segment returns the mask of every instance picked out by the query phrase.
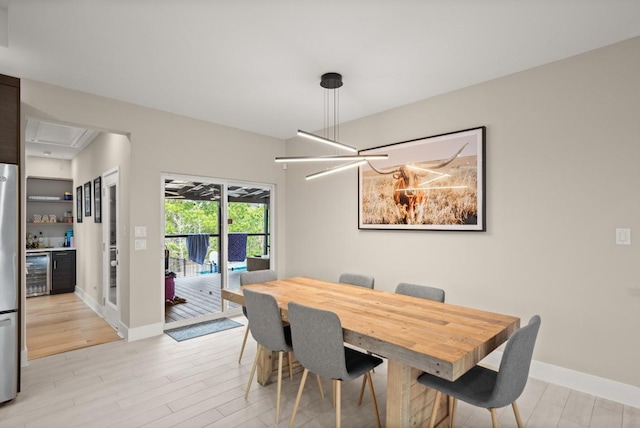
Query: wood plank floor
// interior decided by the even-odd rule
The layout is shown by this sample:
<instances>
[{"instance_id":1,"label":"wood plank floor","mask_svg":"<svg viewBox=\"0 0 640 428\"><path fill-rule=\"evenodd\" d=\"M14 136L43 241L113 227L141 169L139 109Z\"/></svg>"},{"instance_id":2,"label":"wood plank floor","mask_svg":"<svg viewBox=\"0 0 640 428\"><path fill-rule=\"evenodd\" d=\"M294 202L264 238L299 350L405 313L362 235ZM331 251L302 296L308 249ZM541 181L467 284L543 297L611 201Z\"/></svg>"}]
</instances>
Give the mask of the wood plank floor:
<instances>
[{"instance_id":1,"label":"wood plank floor","mask_svg":"<svg viewBox=\"0 0 640 428\"><path fill-rule=\"evenodd\" d=\"M26 299L26 337L29 360L43 357L95 345L116 341L121 339L112 327L92 310L74 293L60 294L34 297Z\"/></svg>"},{"instance_id":2,"label":"wood plank floor","mask_svg":"<svg viewBox=\"0 0 640 428\"><path fill-rule=\"evenodd\" d=\"M244 390L255 353L255 342L250 338L242 362L238 364L237 360L244 327L229 330L177 343L166 335L133 342L118 341L42 358L29 362L29 366L23 369L22 391L14 401L0 406L0 428L33 427L91 427L185 427L262 427L275 426L275 385L264 387L253 385L248 400L244 400ZM518 401L525 426L529 428L606 428L628 428L640 426L640 410L531 378L522 396ZM334 426L334 413L329 396L323 401L314 382L307 382L295 426L309 428ZM368 393L362 406L357 405L360 382L356 380L346 384L342 395L343 413L343 426L347 428L374 427L375 422ZM456 421L457 428L477 428L490 427L490 417L488 411L460 403ZM300 377L298 373L292 382L284 380L280 426L287 427ZM383 421L385 405L386 362L373 375ZM499 427L515 427L515 421L510 406L499 410ZM324 381L325 391L330 391L330 381ZM234 318L245 323L245 317Z\"/></svg>"},{"instance_id":3,"label":"wood plank floor","mask_svg":"<svg viewBox=\"0 0 640 428\"><path fill-rule=\"evenodd\" d=\"M186 299L186 303L183 303L165 306L165 323L188 320L207 315L221 311L221 284L220 273L213 273L186 277L179 277L175 278L175 295ZM229 288L235 289L239 289L239 281L240 271L229 271L228 276Z\"/></svg>"}]
</instances>

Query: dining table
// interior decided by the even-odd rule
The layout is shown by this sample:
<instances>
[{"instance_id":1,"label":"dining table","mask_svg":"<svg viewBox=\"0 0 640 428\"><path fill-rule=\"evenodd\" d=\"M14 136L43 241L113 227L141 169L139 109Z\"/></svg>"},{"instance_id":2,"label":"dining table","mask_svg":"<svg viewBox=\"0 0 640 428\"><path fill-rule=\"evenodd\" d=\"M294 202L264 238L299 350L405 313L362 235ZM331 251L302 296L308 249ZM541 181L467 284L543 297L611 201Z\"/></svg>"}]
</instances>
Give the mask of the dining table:
<instances>
[{"instance_id":1,"label":"dining table","mask_svg":"<svg viewBox=\"0 0 640 428\"><path fill-rule=\"evenodd\" d=\"M521 322L518 317L378 290L304 277L295 277L246 285L237 290L223 289L221 298L239 304L244 304L242 289L247 288L272 295L278 303L283 321L288 322L288 303L292 301L305 305L334 312L338 315L343 329L345 343L387 358L386 407L386 426L390 428L427 426L436 391L417 383L417 378L423 371L450 381L455 381L508 339L511 334L519 328ZM445 427L450 425L449 408L446 395L439 403L436 426ZM269 379L273 370L272 353L262 349L264 354L258 378L264 381Z\"/></svg>"}]
</instances>

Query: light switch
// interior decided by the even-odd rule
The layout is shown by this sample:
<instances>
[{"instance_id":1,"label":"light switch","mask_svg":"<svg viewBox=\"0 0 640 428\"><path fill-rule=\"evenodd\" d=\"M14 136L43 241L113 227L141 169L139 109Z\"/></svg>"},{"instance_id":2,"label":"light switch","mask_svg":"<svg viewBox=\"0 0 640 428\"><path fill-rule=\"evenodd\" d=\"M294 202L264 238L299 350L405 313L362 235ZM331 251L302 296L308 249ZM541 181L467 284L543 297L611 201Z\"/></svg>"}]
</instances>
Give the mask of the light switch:
<instances>
[{"instance_id":1,"label":"light switch","mask_svg":"<svg viewBox=\"0 0 640 428\"><path fill-rule=\"evenodd\" d=\"M146 250L146 239L136 239L135 242L135 250Z\"/></svg>"},{"instance_id":2,"label":"light switch","mask_svg":"<svg viewBox=\"0 0 640 428\"><path fill-rule=\"evenodd\" d=\"M616 231L616 244L621 245L631 245L631 230L628 228L617 228Z\"/></svg>"},{"instance_id":3,"label":"light switch","mask_svg":"<svg viewBox=\"0 0 640 428\"><path fill-rule=\"evenodd\" d=\"M134 231L135 237L139 238L144 237L146 237L146 226L135 226Z\"/></svg>"}]
</instances>

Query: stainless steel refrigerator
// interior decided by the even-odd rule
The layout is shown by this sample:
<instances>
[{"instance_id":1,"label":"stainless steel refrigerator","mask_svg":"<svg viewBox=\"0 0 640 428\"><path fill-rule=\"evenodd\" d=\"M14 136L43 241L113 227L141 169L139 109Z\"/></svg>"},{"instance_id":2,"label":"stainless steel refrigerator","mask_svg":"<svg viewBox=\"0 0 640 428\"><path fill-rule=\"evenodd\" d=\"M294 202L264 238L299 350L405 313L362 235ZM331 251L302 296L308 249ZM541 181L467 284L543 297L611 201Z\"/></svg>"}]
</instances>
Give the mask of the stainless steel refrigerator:
<instances>
[{"instance_id":1,"label":"stainless steel refrigerator","mask_svg":"<svg viewBox=\"0 0 640 428\"><path fill-rule=\"evenodd\" d=\"M18 248L19 237L18 206L18 166L0 163L0 351L0 403L14 399L18 391L19 353L18 345L19 341L19 284L18 259L20 255Z\"/></svg>"}]
</instances>

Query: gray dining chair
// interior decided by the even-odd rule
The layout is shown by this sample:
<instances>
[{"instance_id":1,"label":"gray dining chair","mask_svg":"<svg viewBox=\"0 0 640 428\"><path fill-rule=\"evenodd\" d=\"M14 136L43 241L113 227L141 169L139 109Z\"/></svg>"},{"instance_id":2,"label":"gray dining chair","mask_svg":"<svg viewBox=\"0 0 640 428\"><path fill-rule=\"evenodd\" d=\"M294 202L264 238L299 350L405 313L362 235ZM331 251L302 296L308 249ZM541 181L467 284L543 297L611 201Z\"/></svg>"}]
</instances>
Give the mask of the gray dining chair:
<instances>
[{"instance_id":1,"label":"gray dining chair","mask_svg":"<svg viewBox=\"0 0 640 428\"><path fill-rule=\"evenodd\" d=\"M518 407L516 401L524 390L528 377L532 355L541 321L539 316L535 315L530 320L527 326L521 328L512 334L506 345L498 372L478 365L453 382L425 373L418 377L418 382L428 387L435 389L436 393L430 419L429 428L434 427L439 400L442 393L453 397L450 426L453 427L456 405L458 399L473 405L488 409L491 414L493 428L498 428L496 409L511 404L519 428L523 427Z\"/></svg>"},{"instance_id":2,"label":"gray dining chair","mask_svg":"<svg viewBox=\"0 0 640 428\"><path fill-rule=\"evenodd\" d=\"M250 284L276 280L277 276L276 272L272 270L258 270L254 271L245 271L240 274L240 284L241 286ZM249 323L247 323L242 344L240 353L238 363L240 363L242 358L248 336L250 330ZM248 319L246 307L244 305L242 309L244 316Z\"/></svg>"},{"instance_id":3,"label":"gray dining chair","mask_svg":"<svg viewBox=\"0 0 640 428\"><path fill-rule=\"evenodd\" d=\"M291 380L293 375L292 364L292 357L291 332L289 326L284 326L281 318L281 314L277 303L274 297L270 295L253 291L249 289L244 289L243 293L248 316L250 329L253 337L257 343L270 352L274 351L278 352L277 396L276 411L276 425L279 421L281 394L283 355L285 351L288 353L289 368L289 373ZM247 399L256 369L259 356L257 351L245 393L245 399Z\"/></svg>"},{"instance_id":4,"label":"gray dining chair","mask_svg":"<svg viewBox=\"0 0 640 428\"><path fill-rule=\"evenodd\" d=\"M376 398L370 373L372 369L382 363L382 359L345 346L340 318L333 312L314 308L302 305L295 302L289 302L288 307L294 353L304 369L289 426L293 427L294 421L306 380L309 371L323 377L332 379L335 392L334 396L336 411L336 428L341 427L341 382L354 379L363 375L369 378L370 390L378 428L381 425Z\"/></svg>"},{"instance_id":5,"label":"gray dining chair","mask_svg":"<svg viewBox=\"0 0 640 428\"><path fill-rule=\"evenodd\" d=\"M340 275L338 282L340 283L354 285L374 289L374 277L372 276L358 274L348 273L344 273Z\"/></svg>"},{"instance_id":6,"label":"gray dining chair","mask_svg":"<svg viewBox=\"0 0 640 428\"><path fill-rule=\"evenodd\" d=\"M442 289L434 287L415 284L405 283L399 283L396 288L395 292L398 294L406 295L425 299L444 303L445 299L445 291Z\"/></svg>"}]
</instances>

